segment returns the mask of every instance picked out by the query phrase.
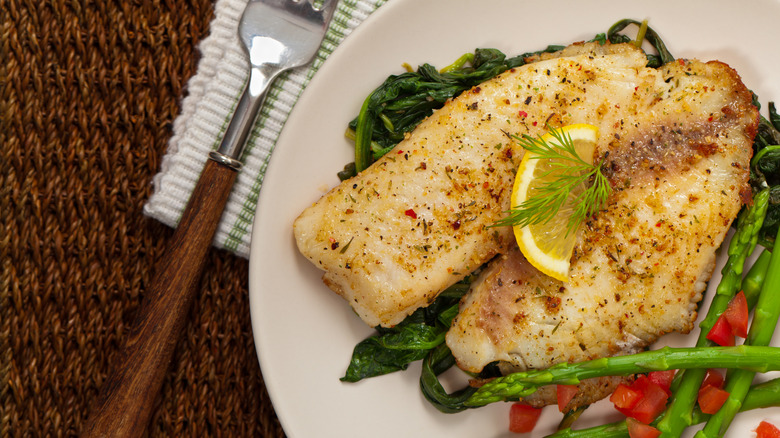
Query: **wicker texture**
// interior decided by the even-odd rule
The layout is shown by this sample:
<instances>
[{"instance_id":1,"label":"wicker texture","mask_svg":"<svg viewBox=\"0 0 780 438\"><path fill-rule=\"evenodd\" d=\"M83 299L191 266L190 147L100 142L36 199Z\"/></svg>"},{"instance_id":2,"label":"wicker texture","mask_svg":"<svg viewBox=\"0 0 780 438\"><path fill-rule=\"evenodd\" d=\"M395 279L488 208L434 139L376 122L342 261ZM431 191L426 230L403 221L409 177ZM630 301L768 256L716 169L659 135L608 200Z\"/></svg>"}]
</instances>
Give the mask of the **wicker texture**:
<instances>
[{"instance_id":1,"label":"wicker texture","mask_svg":"<svg viewBox=\"0 0 780 438\"><path fill-rule=\"evenodd\" d=\"M206 36L214 5L207 0L0 0L0 149L0 365L0 436L76 436L133 318L156 258L160 255L172 230L142 216L142 206L151 193L151 178L158 169L188 78L194 74L197 63L197 42ZM165 382L148 436L284 436L264 387L253 345L247 302L248 262L223 251L212 250L198 300Z\"/></svg>"}]
</instances>

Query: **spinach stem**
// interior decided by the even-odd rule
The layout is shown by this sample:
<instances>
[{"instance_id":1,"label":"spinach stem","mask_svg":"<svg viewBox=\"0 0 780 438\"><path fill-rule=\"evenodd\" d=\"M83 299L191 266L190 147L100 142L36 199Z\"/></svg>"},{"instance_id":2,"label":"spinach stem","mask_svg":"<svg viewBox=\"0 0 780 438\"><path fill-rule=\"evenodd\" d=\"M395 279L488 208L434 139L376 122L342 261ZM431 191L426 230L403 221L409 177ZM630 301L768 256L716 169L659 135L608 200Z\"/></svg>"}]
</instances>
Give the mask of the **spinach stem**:
<instances>
[{"instance_id":1,"label":"spinach stem","mask_svg":"<svg viewBox=\"0 0 780 438\"><path fill-rule=\"evenodd\" d=\"M474 57L474 53L465 53L456 60L456 61L440 70L441 73L445 73L461 69L464 65L473 63Z\"/></svg>"}]
</instances>

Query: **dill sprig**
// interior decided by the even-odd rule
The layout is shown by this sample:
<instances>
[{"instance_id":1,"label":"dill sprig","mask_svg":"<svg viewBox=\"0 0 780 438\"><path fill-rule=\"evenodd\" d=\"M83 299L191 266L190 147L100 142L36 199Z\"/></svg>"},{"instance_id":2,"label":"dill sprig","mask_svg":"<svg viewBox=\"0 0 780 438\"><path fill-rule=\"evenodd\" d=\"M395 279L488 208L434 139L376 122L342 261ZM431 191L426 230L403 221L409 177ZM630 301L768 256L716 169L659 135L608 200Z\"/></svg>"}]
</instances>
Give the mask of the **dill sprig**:
<instances>
[{"instance_id":1,"label":"dill sprig","mask_svg":"<svg viewBox=\"0 0 780 438\"><path fill-rule=\"evenodd\" d=\"M527 135L513 137L530 155L529 159L547 160L548 170L539 177L544 181L534 194L518 206L513 206L506 217L495 224L499 226L522 226L545 224L554 218L559 212L568 214L567 235L577 230L583 220L601 210L606 203L610 190L609 181L602 170L603 158L598 164L593 164L580 157L569 134L560 130L553 129L549 131L553 141L548 141L541 136L535 137Z\"/></svg>"}]
</instances>

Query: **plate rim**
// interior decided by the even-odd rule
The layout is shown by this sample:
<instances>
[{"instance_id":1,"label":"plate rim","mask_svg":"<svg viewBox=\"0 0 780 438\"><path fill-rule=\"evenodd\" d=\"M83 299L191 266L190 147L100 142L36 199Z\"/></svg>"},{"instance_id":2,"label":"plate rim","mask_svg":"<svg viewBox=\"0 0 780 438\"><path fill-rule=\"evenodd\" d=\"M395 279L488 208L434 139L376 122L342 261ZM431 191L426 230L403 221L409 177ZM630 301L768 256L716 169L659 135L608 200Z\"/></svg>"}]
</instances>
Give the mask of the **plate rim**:
<instances>
[{"instance_id":1,"label":"plate rim","mask_svg":"<svg viewBox=\"0 0 780 438\"><path fill-rule=\"evenodd\" d=\"M353 46L358 44L364 33L369 33L371 25L400 8L408 7L416 0L392 0L383 5L374 12L349 35L338 46L323 64L318 72L300 96L296 108L301 104L307 104L314 89L319 86L318 78L324 77L321 73L337 67L344 57L351 51ZM259 250L260 242L253 238L250 244L249 299L253 333L255 337L255 346L261 370L269 369L268 356L261 353L263 336L259 334L260 328L257 322L256 295L262 287L256 271L252 266L253 257ZM293 425L294 421L292 412L284 411L277 409L276 413L286 433L295 429ZM283 390L278 382L270 380L265 380L265 384L272 402L277 407L276 401ZM261 188L257 205L258 212L256 213L252 231L253 236L257 235L255 228L263 225L259 211L264 201L264 190ZM277 154L272 154L268 166L268 172L266 176L275 174L276 170L275 164ZM290 134L288 129L283 128L277 143L284 143ZM294 107L285 126L291 122L296 123L298 113ZM619 2L616 0L604 0L603 3L609 4ZM776 1L763 3L773 3L777 5Z\"/></svg>"}]
</instances>

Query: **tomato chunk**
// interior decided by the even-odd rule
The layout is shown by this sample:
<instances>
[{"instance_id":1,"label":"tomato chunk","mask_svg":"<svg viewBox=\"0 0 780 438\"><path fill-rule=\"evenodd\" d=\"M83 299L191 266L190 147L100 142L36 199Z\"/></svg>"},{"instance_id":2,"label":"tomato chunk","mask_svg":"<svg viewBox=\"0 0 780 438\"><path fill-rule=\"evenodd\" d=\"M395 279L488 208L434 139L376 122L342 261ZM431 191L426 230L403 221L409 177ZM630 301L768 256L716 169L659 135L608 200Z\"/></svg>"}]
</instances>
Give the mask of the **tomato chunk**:
<instances>
[{"instance_id":1,"label":"tomato chunk","mask_svg":"<svg viewBox=\"0 0 780 438\"><path fill-rule=\"evenodd\" d=\"M723 314L723 316L727 321L731 329L732 334L742 338L746 338L748 329L749 311L748 306L744 292L741 291L732 298Z\"/></svg>"},{"instance_id":2,"label":"tomato chunk","mask_svg":"<svg viewBox=\"0 0 780 438\"><path fill-rule=\"evenodd\" d=\"M717 388L722 388L724 384L724 378L722 373L716 369L708 369L706 373L702 383L700 389L709 386L713 386Z\"/></svg>"},{"instance_id":3,"label":"tomato chunk","mask_svg":"<svg viewBox=\"0 0 780 438\"><path fill-rule=\"evenodd\" d=\"M639 394L638 400L632 400L633 395L628 392L615 396L618 401L630 407L621 407L616 404L616 409L628 417L633 418L643 423L648 424L654 420L665 408L669 396L664 388L652 381L645 375L641 375L627 388ZM621 400L620 397L626 397L625 401Z\"/></svg>"},{"instance_id":4,"label":"tomato chunk","mask_svg":"<svg viewBox=\"0 0 780 438\"><path fill-rule=\"evenodd\" d=\"M627 428L630 438L657 438L662 433L654 427L640 422L630 417L626 419Z\"/></svg>"},{"instance_id":5,"label":"tomato chunk","mask_svg":"<svg viewBox=\"0 0 780 438\"><path fill-rule=\"evenodd\" d=\"M510 409L510 414L509 431L515 433L524 433L531 432L534 428L541 414L542 410L541 408L535 408L526 404L520 403L514 403Z\"/></svg>"},{"instance_id":6,"label":"tomato chunk","mask_svg":"<svg viewBox=\"0 0 780 438\"><path fill-rule=\"evenodd\" d=\"M698 394L698 400L699 406L702 412L708 414L714 414L719 410L729 397L729 393L724 390L711 385L707 385L701 389Z\"/></svg>"},{"instance_id":7,"label":"tomato chunk","mask_svg":"<svg viewBox=\"0 0 780 438\"><path fill-rule=\"evenodd\" d=\"M619 410L624 409L629 410L635 406L642 397L642 393L633 389L628 385L621 383L617 387L612 394L609 399L615 406Z\"/></svg>"},{"instance_id":8,"label":"tomato chunk","mask_svg":"<svg viewBox=\"0 0 780 438\"><path fill-rule=\"evenodd\" d=\"M671 389L670 391L671 383L677 370L669 370L667 371L655 371L648 373L648 378L666 391L667 395L671 395Z\"/></svg>"},{"instance_id":9,"label":"tomato chunk","mask_svg":"<svg viewBox=\"0 0 780 438\"><path fill-rule=\"evenodd\" d=\"M721 314L716 321L711 330L707 334L706 338L715 343L721 346L735 346L734 336L732 333L732 329L723 314Z\"/></svg>"},{"instance_id":10,"label":"tomato chunk","mask_svg":"<svg viewBox=\"0 0 780 438\"><path fill-rule=\"evenodd\" d=\"M557 402L559 411L564 412L565 408L574 397L577 393L579 389L577 385L557 385L556 390L557 398Z\"/></svg>"},{"instance_id":11,"label":"tomato chunk","mask_svg":"<svg viewBox=\"0 0 780 438\"><path fill-rule=\"evenodd\" d=\"M666 403L669 397L662 387L650 381L643 393L643 397L639 401L635 407L631 409L631 414L629 416L634 418L645 424L649 424L665 409Z\"/></svg>"},{"instance_id":12,"label":"tomato chunk","mask_svg":"<svg viewBox=\"0 0 780 438\"><path fill-rule=\"evenodd\" d=\"M780 429L771 423L766 421L762 421L756 430L757 438L780 438Z\"/></svg>"}]
</instances>

